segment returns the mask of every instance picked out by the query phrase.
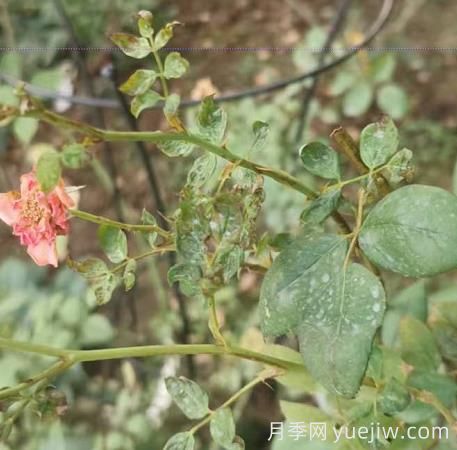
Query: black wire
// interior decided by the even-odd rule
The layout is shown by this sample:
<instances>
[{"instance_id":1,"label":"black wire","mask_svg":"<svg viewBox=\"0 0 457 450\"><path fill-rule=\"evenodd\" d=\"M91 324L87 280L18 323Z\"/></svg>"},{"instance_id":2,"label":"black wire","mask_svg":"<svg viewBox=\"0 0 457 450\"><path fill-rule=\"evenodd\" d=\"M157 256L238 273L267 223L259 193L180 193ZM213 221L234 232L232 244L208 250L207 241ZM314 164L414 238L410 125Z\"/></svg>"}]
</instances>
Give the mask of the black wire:
<instances>
[{"instance_id":1,"label":"black wire","mask_svg":"<svg viewBox=\"0 0 457 450\"><path fill-rule=\"evenodd\" d=\"M327 35L324 47L324 51L321 52L318 59L318 68L322 67L325 57L344 24L352 2L352 0L340 0L339 6L332 24ZM295 143L297 144L302 140L311 102L317 89L320 76L320 74L314 76L310 87L305 90L305 93L300 111L298 125L295 138Z\"/></svg>"},{"instance_id":2,"label":"black wire","mask_svg":"<svg viewBox=\"0 0 457 450\"><path fill-rule=\"evenodd\" d=\"M238 100L249 97L253 97L274 92L290 85L298 83L310 78L313 78L338 66L346 61L359 51L368 45L377 35L382 29L386 23L393 9L394 0L384 0L379 13L376 19L365 34L365 39L358 45L349 49L343 55L328 63L312 70L290 78L285 79L263 86L248 89L230 94L226 94L215 98L219 103ZM24 89L32 95L45 99L63 99L75 104L90 106L98 106L104 108L111 108L118 109L120 106L116 100L100 98L89 98L81 96L68 96L43 88L28 83L24 83ZM0 79L9 84L15 86L23 81L6 74L0 74ZM181 103L181 107L191 107L199 104L201 100L185 100ZM321 49L322 52L327 49Z\"/></svg>"}]
</instances>

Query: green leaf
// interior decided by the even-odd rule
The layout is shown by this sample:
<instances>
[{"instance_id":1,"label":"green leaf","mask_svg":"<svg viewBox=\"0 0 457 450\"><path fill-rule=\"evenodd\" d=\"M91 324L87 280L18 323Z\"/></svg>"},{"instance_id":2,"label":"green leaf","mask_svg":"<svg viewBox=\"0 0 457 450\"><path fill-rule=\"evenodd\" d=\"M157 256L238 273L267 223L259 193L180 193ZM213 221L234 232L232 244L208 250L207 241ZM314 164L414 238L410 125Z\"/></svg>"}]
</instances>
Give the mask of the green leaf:
<instances>
[{"instance_id":1,"label":"green leaf","mask_svg":"<svg viewBox=\"0 0 457 450\"><path fill-rule=\"evenodd\" d=\"M438 345L441 353L444 358L452 361L457 363L457 328L449 323L443 320L438 320L432 323L431 327L435 338Z\"/></svg>"},{"instance_id":2,"label":"green leaf","mask_svg":"<svg viewBox=\"0 0 457 450\"><path fill-rule=\"evenodd\" d=\"M424 322L426 321L428 312L426 291L425 290L425 282L422 279L403 290L391 300L388 305L388 309L385 316L382 328L382 340L384 344L391 347L395 346L399 333L400 320L402 316L409 315Z\"/></svg>"},{"instance_id":3,"label":"green leaf","mask_svg":"<svg viewBox=\"0 0 457 450\"><path fill-rule=\"evenodd\" d=\"M21 68L23 61L18 52L5 52L2 56L0 62L0 73L11 76L17 78L21 79Z\"/></svg>"},{"instance_id":4,"label":"green leaf","mask_svg":"<svg viewBox=\"0 0 457 450\"><path fill-rule=\"evenodd\" d=\"M371 70L371 76L376 83L383 83L391 80L392 77L395 70L396 62L395 56L390 52L386 52L383 54L378 56L372 61Z\"/></svg>"},{"instance_id":5,"label":"green leaf","mask_svg":"<svg viewBox=\"0 0 457 450\"><path fill-rule=\"evenodd\" d=\"M123 261L127 258L127 238L124 232L120 229L112 226L106 225L100 225L98 232L98 236L101 246L109 260L114 263L119 263Z\"/></svg>"},{"instance_id":6,"label":"green leaf","mask_svg":"<svg viewBox=\"0 0 457 450\"><path fill-rule=\"evenodd\" d=\"M211 142L218 145L222 143L225 134L227 123L227 114L223 109L215 104L213 96L208 96L201 102L197 117L197 128L200 135Z\"/></svg>"},{"instance_id":7,"label":"green leaf","mask_svg":"<svg viewBox=\"0 0 457 450\"><path fill-rule=\"evenodd\" d=\"M339 96L346 92L350 88L352 87L357 80L357 77L351 72L342 70L337 72L336 76L332 83L331 83L329 92L331 96Z\"/></svg>"},{"instance_id":8,"label":"green leaf","mask_svg":"<svg viewBox=\"0 0 457 450\"><path fill-rule=\"evenodd\" d=\"M212 437L216 443L226 449L232 448L231 447L236 434L235 424L231 410L228 408L223 408L217 410L212 417L210 423L210 432Z\"/></svg>"},{"instance_id":9,"label":"green leaf","mask_svg":"<svg viewBox=\"0 0 457 450\"><path fill-rule=\"evenodd\" d=\"M187 178L187 184L195 188L200 188L211 178L215 171L217 167L217 156L211 153L206 153L201 156L195 160L191 168L188 173Z\"/></svg>"},{"instance_id":10,"label":"green leaf","mask_svg":"<svg viewBox=\"0 0 457 450\"><path fill-rule=\"evenodd\" d=\"M166 79L179 78L186 73L189 67L189 62L184 58L177 52L172 52L167 55L165 60L164 67L164 75Z\"/></svg>"},{"instance_id":11,"label":"green leaf","mask_svg":"<svg viewBox=\"0 0 457 450\"><path fill-rule=\"evenodd\" d=\"M378 395L377 404L378 408L386 415L393 415L405 409L410 404L411 398L408 390L401 382L394 378L391 378L383 387Z\"/></svg>"},{"instance_id":12,"label":"green leaf","mask_svg":"<svg viewBox=\"0 0 457 450\"><path fill-rule=\"evenodd\" d=\"M137 264L136 260L131 258L130 260L129 258L125 267L123 275L123 279L125 290L126 292L130 291L133 287L135 283L136 279L136 274Z\"/></svg>"},{"instance_id":13,"label":"green leaf","mask_svg":"<svg viewBox=\"0 0 457 450\"><path fill-rule=\"evenodd\" d=\"M398 184L404 180L410 179L414 172L414 168L411 163L413 156L413 154L411 150L404 148L399 151L391 158L385 171L385 175L387 178L390 184Z\"/></svg>"},{"instance_id":14,"label":"green leaf","mask_svg":"<svg viewBox=\"0 0 457 450\"><path fill-rule=\"evenodd\" d=\"M164 47L173 36L173 29L175 25L179 24L179 22L174 21L176 22L169 23L163 28L158 32L154 40L154 51L157 51Z\"/></svg>"},{"instance_id":15,"label":"green leaf","mask_svg":"<svg viewBox=\"0 0 457 450\"><path fill-rule=\"evenodd\" d=\"M301 221L306 224L317 224L322 223L325 219L331 215L333 211L337 208L341 197L341 190L329 190L315 199L307 202L305 208L300 217Z\"/></svg>"},{"instance_id":16,"label":"green leaf","mask_svg":"<svg viewBox=\"0 0 457 450\"><path fill-rule=\"evenodd\" d=\"M13 123L13 130L14 134L21 143L25 145L29 144L35 135L38 129L39 123L37 119L29 117L18 117Z\"/></svg>"},{"instance_id":17,"label":"green leaf","mask_svg":"<svg viewBox=\"0 0 457 450\"><path fill-rule=\"evenodd\" d=\"M159 75L153 70L149 70L139 69L134 72L119 88L120 91L128 95L133 96L144 94L149 90Z\"/></svg>"},{"instance_id":18,"label":"green leaf","mask_svg":"<svg viewBox=\"0 0 457 450\"><path fill-rule=\"evenodd\" d=\"M182 261L188 264L195 264L197 267L205 262L206 254L206 249L205 242L210 233L210 218L205 204L199 204L199 200L198 196L194 196L193 192L186 191L186 196L181 203L176 222L176 242L177 252Z\"/></svg>"},{"instance_id":19,"label":"green leaf","mask_svg":"<svg viewBox=\"0 0 457 450\"><path fill-rule=\"evenodd\" d=\"M84 323L81 330L81 345L90 347L102 345L111 342L115 334L114 330L109 320L104 316L100 314L91 314Z\"/></svg>"},{"instance_id":20,"label":"green leaf","mask_svg":"<svg viewBox=\"0 0 457 450\"><path fill-rule=\"evenodd\" d=\"M400 327L400 347L403 360L407 363L419 369L430 371L435 371L440 366L441 362L440 354L432 333L424 323L410 316L406 316L401 320Z\"/></svg>"},{"instance_id":21,"label":"green leaf","mask_svg":"<svg viewBox=\"0 0 457 450\"><path fill-rule=\"evenodd\" d=\"M152 27L153 20L153 16L151 12L146 10L141 10L138 14L138 29L141 36L148 39L152 37L154 31Z\"/></svg>"},{"instance_id":22,"label":"green leaf","mask_svg":"<svg viewBox=\"0 0 457 450\"><path fill-rule=\"evenodd\" d=\"M173 435L167 442L163 450L193 450L195 445L195 440L193 434L187 432L184 432Z\"/></svg>"},{"instance_id":23,"label":"green leaf","mask_svg":"<svg viewBox=\"0 0 457 450\"><path fill-rule=\"evenodd\" d=\"M305 307L301 298L296 295L290 295L289 290L294 287L298 291L302 283L307 285L303 291L303 295L311 294L317 295L322 280L315 275L328 268L329 272L341 259L341 254L345 254L347 247L346 240L336 235L309 236L305 235L294 240L279 254L265 276L262 284L260 296L260 309L262 320L262 330L265 336L279 336L294 330L302 321L303 311ZM324 279L328 282L331 278L328 273Z\"/></svg>"},{"instance_id":24,"label":"green leaf","mask_svg":"<svg viewBox=\"0 0 457 450\"><path fill-rule=\"evenodd\" d=\"M250 152L255 152L260 150L264 148L266 142L270 131L270 126L267 122L257 121L253 124L252 128L254 136L254 141L251 146Z\"/></svg>"},{"instance_id":25,"label":"green leaf","mask_svg":"<svg viewBox=\"0 0 457 450\"><path fill-rule=\"evenodd\" d=\"M267 336L278 336L292 330L298 334L301 354L311 375L329 390L340 395L351 397L355 395L365 372L374 334L382 320L385 298L383 287L375 276L358 264L351 264L345 272L343 265L347 250L347 241L341 236L324 234L319 236L303 236L280 253L267 273L262 285L260 299L263 333Z\"/></svg>"},{"instance_id":26,"label":"green leaf","mask_svg":"<svg viewBox=\"0 0 457 450\"><path fill-rule=\"evenodd\" d=\"M373 100L373 88L369 83L365 82L359 82L349 89L344 96L343 101L343 112L345 116L350 117L356 117L361 115L367 112L371 105Z\"/></svg>"},{"instance_id":27,"label":"green leaf","mask_svg":"<svg viewBox=\"0 0 457 450\"><path fill-rule=\"evenodd\" d=\"M180 157L180 156L184 157L190 155L194 149L194 145L180 140L170 141L163 142L158 144L157 145L162 152L166 155L170 157Z\"/></svg>"},{"instance_id":28,"label":"green leaf","mask_svg":"<svg viewBox=\"0 0 457 450\"><path fill-rule=\"evenodd\" d=\"M137 119L143 110L154 107L159 101L163 99L161 95L154 91L147 91L146 93L139 95L135 96L132 101L131 106L131 114Z\"/></svg>"},{"instance_id":29,"label":"green leaf","mask_svg":"<svg viewBox=\"0 0 457 450\"><path fill-rule=\"evenodd\" d=\"M312 393L316 391L316 384L303 364L303 359L299 353L292 349L278 344L269 344L271 345L266 345L262 348L262 352L269 355L295 364L294 368L288 369L286 373L276 378L277 381L286 387L300 390L301 392Z\"/></svg>"},{"instance_id":30,"label":"green leaf","mask_svg":"<svg viewBox=\"0 0 457 450\"><path fill-rule=\"evenodd\" d=\"M181 290L184 295L191 297L197 295L201 293L200 281L201 279L201 272L199 268L193 264L180 263L170 268L167 276L169 284L172 285L173 283L178 282Z\"/></svg>"},{"instance_id":31,"label":"green leaf","mask_svg":"<svg viewBox=\"0 0 457 450\"><path fill-rule=\"evenodd\" d=\"M15 90L13 87L5 85L0 85L0 104L2 105L11 106L15 107L20 105L20 101L19 97L15 94Z\"/></svg>"},{"instance_id":32,"label":"green leaf","mask_svg":"<svg viewBox=\"0 0 457 450\"><path fill-rule=\"evenodd\" d=\"M68 266L82 275L88 282L90 287L94 293L98 305L102 305L108 302L111 298L112 294L119 282L118 277L110 271L104 262L97 258L91 258L83 261L76 261L69 259L68 262Z\"/></svg>"},{"instance_id":33,"label":"green leaf","mask_svg":"<svg viewBox=\"0 0 457 450\"><path fill-rule=\"evenodd\" d=\"M361 133L360 146L360 152L361 158L367 167L373 169L386 163L394 154L397 150L399 141L398 131L395 125L391 119L385 116L380 122L373 123L365 127Z\"/></svg>"},{"instance_id":34,"label":"green leaf","mask_svg":"<svg viewBox=\"0 0 457 450\"><path fill-rule=\"evenodd\" d=\"M331 418L324 412L320 409L314 406L309 405L309 404L293 402L281 400L280 405L281 410L285 417L288 422L303 422L307 423L314 422L332 422Z\"/></svg>"},{"instance_id":35,"label":"green leaf","mask_svg":"<svg viewBox=\"0 0 457 450\"><path fill-rule=\"evenodd\" d=\"M457 384L453 378L447 375L438 373L432 373L425 371L415 370L408 376L408 385L418 389L424 390L432 393L447 407L452 407L455 405L457 393Z\"/></svg>"},{"instance_id":36,"label":"green leaf","mask_svg":"<svg viewBox=\"0 0 457 450\"><path fill-rule=\"evenodd\" d=\"M305 145L300 148L299 153L301 159L306 169L313 174L320 177L328 179L340 179L340 170L338 156L334 150L328 146L320 142L312 142Z\"/></svg>"},{"instance_id":37,"label":"green leaf","mask_svg":"<svg viewBox=\"0 0 457 450\"><path fill-rule=\"evenodd\" d=\"M47 89L54 90L58 90L61 85L64 78L64 71L57 68L52 69L40 70L35 73L30 80L30 83L36 86Z\"/></svg>"},{"instance_id":38,"label":"green leaf","mask_svg":"<svg viewBox=\"0 0 457 450\"><path fill-rule=\"evenodd\" d=\"M148 225L157 226L157 222L155 217L145 209L143 209L141 219L142 224L144 225ZM151 247L154 247L158 236L157 232L146 232L142 234L146 239L148 243Z\"/></svg>"},{"instance_id":39,"label":"green leaf","mask_svg":"<svg viewBox=\"0 0 457 450\"><path fill-rule=\"evenodd\" d=\"M457 267L457 246L453 244L457 241L457 198L445 190L435 187L420 185L411 185L400 188L388 195L371 210L364 222L359 237L359 243L362 250L371 261L381 267L406 276L417 277L426 277L449 271Z\"/></svg>"},{"instance_id":40,"label":"green leaf","mask_svg":"<svg viewBox=\"0 0 457 450\"><path fill-rule=\"evenodd\" d=\"M166 117L169 121L174 118L177 114L180 105L181 99L179 95L177 94L171 94L166 98L164 106L164 113Z\"/></svg>"},{"instance_id":41,"label":"green leaf","mask_svg":"<svg viewBox=\"0 0 457 450\"><path fill-rule=\"evenodd\" d=\"M152 50L147 39L143 37L138 37L130 34L124 33L113 33L110 38L127 56L138 59L142 59L150 54Z\"/></svg>"},{"instance_id":42,"label":"green leaf","mask_svg":"<svg viewBox=\"0 0 457 450\"><path fill-rule=\"evenodd\" d=\"M63 149L61 155L61 160L63 165L69 168L74 169L78 169L83 167L88 160L88 156L84 145L75 143L75 144L66 145Z\"/></svg>"},{"instance_id":43,"label":"green leaf","mask_svg":"<svg viewBox=\"0 0 457 450\"><path fill-rule=\"evenodd\" d=\"M208 402L208 396L198 384L184 377L167 377L165 381L167 390L176 404L189 419L201 419L209 413Z\"/></svg>"},{"instance_id":44,"label":"green leaf","mask_svg":"<svg viewBox=\"0 0 457 450\"><path fill-rule=\"evenodd\" d=\"M47 151L41 155L37 163L36 168L36 172L37 178L41 188L45 192L49 192L55 188L59 181L61 176L61 172L60 157L59 153L52 151Z\"/></svg>"},{"instance_id":45,"label":"green leaf","mask_svg":"<svg viewBox=\"0 0 457 450\"><path fill-rule=\"evenodd\" d=\"M407 94L402 88L395 84L389 84L382 87L377 93L377 103L380 109L391 117L396 120L402 119L407 113L409 109L409 100Z\"/></svg>"},{"instance_id":46,"label":"green leaf","mask_svg":"<svg viewBox=\"0 0 457 450\"><path fill-rule=\"evenodd\" d=\"M225 283L228 283L233 276L237 275L238 272L244 259L244 250L237 245L233 244L229 244L229 245L218 250L215 260L215 264L222 266L223 278Z\"/></svg>"}]
</instances>

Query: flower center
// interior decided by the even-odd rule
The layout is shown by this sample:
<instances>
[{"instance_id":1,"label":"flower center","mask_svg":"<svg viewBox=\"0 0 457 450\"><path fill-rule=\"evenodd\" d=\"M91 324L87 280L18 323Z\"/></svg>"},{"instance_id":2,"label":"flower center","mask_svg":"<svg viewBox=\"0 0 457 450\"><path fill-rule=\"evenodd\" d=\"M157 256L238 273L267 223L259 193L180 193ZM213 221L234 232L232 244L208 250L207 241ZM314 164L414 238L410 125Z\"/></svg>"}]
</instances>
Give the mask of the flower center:
<instances>
[{"instance_id":1,"label":"flower center","mask_svg":"<svg viewBox=\"0 0 457 450\"><path fill-rule=\"evenodd\" d=\"M39 204L37 200L33 198L26 199L26 201L22 211L22 215L24 219L33 224L39 223L42 218L44 214L43 208Z\"/></svg>"}]
</instances>

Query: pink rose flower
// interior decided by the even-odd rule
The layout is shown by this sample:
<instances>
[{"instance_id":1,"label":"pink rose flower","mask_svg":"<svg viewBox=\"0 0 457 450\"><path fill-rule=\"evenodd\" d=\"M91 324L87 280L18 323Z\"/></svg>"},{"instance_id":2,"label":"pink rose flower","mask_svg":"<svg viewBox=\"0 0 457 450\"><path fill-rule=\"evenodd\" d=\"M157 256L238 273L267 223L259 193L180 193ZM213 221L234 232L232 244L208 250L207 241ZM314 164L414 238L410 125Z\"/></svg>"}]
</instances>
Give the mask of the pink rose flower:
<instances>
[{"instance_id":1,"label":"pink rose flower","mask_svg":"<svg viewBox=\"0 0 457 450\"><path fill-rule=\"evenodd\" d=\"M68 209L74 206L74 202L65 190L62 178L52 192L46 193L41 190L35 172L33 171L21 176L20 192L14 191L6 193L0 193L0 219L13 228L13 235L19 237L21 245L27 246L27 251L37 265L41 266L50 265L57 267L58 263L56 244L56 236L61 235L67 235L69 231Z\"/></svg>"}]
</instances>

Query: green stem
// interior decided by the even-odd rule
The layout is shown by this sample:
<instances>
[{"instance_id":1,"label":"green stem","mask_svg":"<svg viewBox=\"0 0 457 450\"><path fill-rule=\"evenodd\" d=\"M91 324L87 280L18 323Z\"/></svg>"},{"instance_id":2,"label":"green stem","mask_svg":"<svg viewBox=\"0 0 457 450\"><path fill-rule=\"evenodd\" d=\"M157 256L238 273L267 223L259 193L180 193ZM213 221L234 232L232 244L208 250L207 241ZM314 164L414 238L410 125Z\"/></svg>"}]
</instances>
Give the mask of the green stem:
<instances>
[{"instance_id":1,"label":"green stem","mask_svg":"<svg viewBox=\"0 0 457 450\"><path fill-rule=\"evenodd\" d=\"M302 369L302 365L286 360L250 350L242 347L234 346L225 347L211 344L187 344L155 345L113 348L92 350L81 350L59 349L50 346L40 345L3 338L0 338L0 348L21 352L25 352L47 356L57 357L65 359L70 359L74 362L85 362L117 359L175 355L195 355L199 354L218 355L225 355L232 356L265 364L274 367L293 370Z\"/></svg>"},{"instance_id":2,"label":"green stem","mask_svg":"<svg viewBox=\"0 0 457 450\"><path fill-rule=\"evenodd\" d=\"M134 132L123 131L103 130L78 121L72 120L36 105L35 109L31 109L25 113L26 116L33 117L43 120L52 125L63 128L71 129L92 138L95 142L99 141L116 142L148 142L158 144L171 141L191 143L232 163L272 179L284 185L305 195L310 199L315 199L320 195L296 178L284 171L263 166L252 161L237 156L224 146L218 146L196 135L190 134L186 132L164 132L158 131L146 132L132 131ZM344 232L351 232L350 228L345 220L337 210L332 215L335 221ZM10 117L19 114L17 110L8 113Z\"/></svg>"},{"instance_id":3,"label":"green stem","mask_svg":"<svg viewBox=\"0 0 457 450\"><path fill-rule=\"evenodd\" d=\"M281 170L265 167L252 161L239 157L234 154L224 146L220 147L198 136L184 132L164 132L158 131L146 132L105 130L94 127L87 124L70 119L45 109L38 107L25 113L26 116L39 118L54 126L71 129L90 137L97 141L120 142L136 142L141 141L159 144L171 141L177 141L190 143L200 147L228 161L267 177L271 178L278 182L304 194L311 199L317 198L318 194L304 184L296 178Z\"/></svg>"},{"instance_id":4,"label":"green stem","mask_svg":"<svg viewBox=\"0 0 457 450\"><path fill-rule=\"evenodd\" d=\"M69 211L72 216L89 222L94 223L101 225L107 225L128 231L135 232L135 231L142 232L155 232L161 236L165 238L170 238L170 233L155 225L147 225L129 224L117 221L107 218L76 209L73 209Z\"/></svg>"},{"instance_id":5,"label":"green stem","mask_svg":"<svg viewBox=\"0 0 457 450\"><path fill-rule=\"evenodd\" d=\"M165 98L169 96L169 92L167 82L164 75L164 67L158 51L153 51L153 55L156 63L159 70L159 76L162 88L163 94ZM153 47L153 42L152 45Z\"/></svg>"},{"instance_id":6,"label":"green stem","mask_svg":"<svg viewBox=\"0 0 457 450\"><path fill-rule=\"evenodd\" d=\"M9 339L0 337L0 348L18 352L25 352L29 353L38 354L45 356L63 358L67 357L71 351L63 349L53 347L45 345L37 344Z\"/></svg>"},{"instance_id":7,"label":"green stem","mask_svg":"<svg viewBox=\"0 0 457 450\"><path fill-rule=\"evenodd\" d=\"M227 344L220 330L220 325L217 316L216 304L215 300L214 295L210 295L208 298L209 314L209 318L208 325L212 335L217 345L221 345L227 348Z\"/></svg>"},{"instance_id":8,"label":"green stem","mask_svg":"<svg viewBox=\"0 0 457 450\"><path fill-rule=\"evenodd\" d=\"M175 248L172 246L166 246L160 247L160 246L153 249L136 256L128 259L134 259L132 260L138 261L153 255L160 254L162 254L169 251L175 251ZM129 260L127 260L112 269L111 272L117 272L121 270L128 264Z\"/></svg>"},{"instance_id":9,"label":"green stem","mask_svg":"<svg viewBox=\"0 0 457 450\"><path fill-rule=\"evenodd\" d=\"M72 366L75 362L74 358L70 355L71 356L66 356L42 372L13 387L0 390L0 400L9 397L19 394L23 390L28 388L44 380L49 380L55 378L59 374L67 369Z\"/></svg>"},{"instance_id":10,"label":"green stem","mask_svg":"<svg viewBox=\"0 0 457 450\"><path fill-rule=\"evenodd\" d=\"M237 400L245 393L250 390L258 384L264 381L266 379L262 376L259 376L246 385L238 391L219 407L215 411L211 411L204 419L189 430L189 433L193 434L210 422L217 410L223 409L231 405Z\"/></svg>"},{"instance_id":11,"label":"green stem","mask_svg":"<svg viewBox=\"0 0 457 450\"><path fill-rule=\"evenodd\" d=\"M332 185L329 185L326 190L331 190L329 189L335 188L339 189L347 185L363 180L380 172L381 172L388 167L389 167L389 163L372 170L371 171L364 174L347 180L341 181Z\"/></svg>"}]
</instances>

